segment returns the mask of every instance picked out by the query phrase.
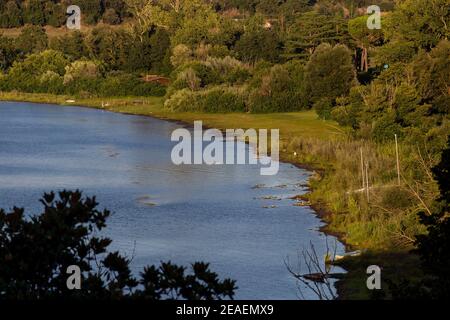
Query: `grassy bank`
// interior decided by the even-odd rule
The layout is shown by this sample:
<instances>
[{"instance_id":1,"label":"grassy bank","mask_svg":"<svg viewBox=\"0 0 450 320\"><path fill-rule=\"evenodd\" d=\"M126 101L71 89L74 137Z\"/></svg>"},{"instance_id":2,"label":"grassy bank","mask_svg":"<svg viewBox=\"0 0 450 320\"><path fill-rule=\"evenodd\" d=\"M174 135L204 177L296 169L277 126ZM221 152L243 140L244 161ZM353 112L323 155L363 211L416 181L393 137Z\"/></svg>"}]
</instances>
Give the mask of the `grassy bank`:
<instances>
[{"instance_id":1,"label":"grassy bank","mask_svg":"<svg viewBox=\"0 0 450 320\"><path fill-rule=\"evenodd\" d=\"M163 98L146 97L102 98L76 99L76 103L65 103L72 97L41 94L0 93L0 100L23 101L69 105L81 105L116 112L149 116L191 123L196 120L202 120L206 126L222 129L229 128L273 128L280 129L280 158L284 161L311 168L317 172L310 181L311 191L308 197L318 214L327 222L326 231L331 234L335 234L350 247L368 249L367 254L360 258L342 262L349 272L344 280L338 284L340 297L346 299L368 298L370 294L366 288L366 277L365 268L372 264L380 265L389 276L396 278L398 270L402 270L404 276L416 274L417 258L405 252L410 249L414 234L421 232L417 219L417 212L427 206L436 193L435 187L432 183L424 190L417 190L413 183L415 175L411 175L411 165L416 170L426 170L427 164L417 165L420 161L419 156L409 146L402 146L400 155L404 180L399 186L397 180L395 146L391 143L380 145L354 139L334 122L319 120L314 111L268 114L249 114L239 113L221 114L181 112L173 113L163 107ZM369 182L370 186L369 195L361 191L361 151L370 168ZM419 191L426 196L419 200L415 194Z\"/></svg>"}]
</instances>

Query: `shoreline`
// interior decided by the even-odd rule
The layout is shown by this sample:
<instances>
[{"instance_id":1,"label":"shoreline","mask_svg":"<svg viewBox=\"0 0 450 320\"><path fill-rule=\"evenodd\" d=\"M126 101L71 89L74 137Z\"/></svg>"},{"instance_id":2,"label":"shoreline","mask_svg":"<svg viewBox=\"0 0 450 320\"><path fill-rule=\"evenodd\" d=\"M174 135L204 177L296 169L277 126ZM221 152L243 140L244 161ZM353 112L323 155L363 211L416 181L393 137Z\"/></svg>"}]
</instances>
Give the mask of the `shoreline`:
<instances>
[{"instance_id":1,"label":"shoreline","mask_svg":"<svg viewBox=\"0 0 450 320\"><path fill-rule=\"evenodd\" d=\"M142 114L125 111L114 110L105 108L100 105L96 105L93 99L82 99L80 101L87 100L95 104L86 104L76 102L68 104L66 103L63 96L54 96L54 98L60 98L64 100L62 103L58 100L52 101L39 101L39 94L32 94L26 93L27 99L20 99L24 97L18 99L14 99L14 93L6 93L10 99L5 99L1 96L5 92L0 92L0 102L19 102L39 104L51 104L63 107L76 107L101 110L108 112L136 116L142 116L167 121L181 125L186 128L193 128L193 124L186 120L175 119L162 115L150 113L151 114ZM334 214L322 203L318 202L313 202L308 207L314 212L313 214L324 224L317 229L327 236L334 237L344 246L346 253L356 248L348 243L344 238L344 234L336 231L330 230L330 222L326 219ZM298 195L299 198L308 199L308 195L313 191L311 180L316 173L321 179L326 172L326 169L320 169L311 164L299 163L289 158L286 152L280 151L280 157L279 161L288 164L290 164L300 169L309 171L311 174L307 181L308 191L302 195ZM345 278L339 279L334 283L338 300L345 296L343 286ZM209 129L214 127L204 123L204 128ZM349 270L344 267L339 265L348 274ZM223 131L223 128L217 128L218 130ZM107 97L102 100L108 100Z\"/></svg>"}]
</instances>

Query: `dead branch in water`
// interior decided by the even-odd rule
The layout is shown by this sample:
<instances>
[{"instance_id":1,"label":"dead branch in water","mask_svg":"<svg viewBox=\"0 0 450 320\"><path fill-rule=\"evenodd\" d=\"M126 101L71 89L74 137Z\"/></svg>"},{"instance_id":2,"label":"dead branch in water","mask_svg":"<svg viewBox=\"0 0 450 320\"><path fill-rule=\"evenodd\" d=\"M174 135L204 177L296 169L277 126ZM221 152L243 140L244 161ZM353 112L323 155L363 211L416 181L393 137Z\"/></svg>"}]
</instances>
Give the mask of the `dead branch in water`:
<instances>
[{"instance_id":1,"label":"dead branch in water","mask_svg":"<svg viewBox=\"0 0 450 320\"><path fill-rule=\"evenodd\" d=\"M332 277L331 271L332 265L336 256L336 250L337 248L336 241L332 253L330 253L330 249L328 245L328 241L326 241L326 247L327 251L323 261L320 260L314 246L310 241L310 248L306 250L302 250L298 255L296 271L292 267L289 262L289 257L284 261L287 269L291 275L312 292L321 300L333 300L337 298L336 294L335 294L333 285L330 281ZM299 290L300 298L305 299L302 289L299 285ZM302 260L306 268L308 273L302 273Z\"/></svg>"}]
</instances>

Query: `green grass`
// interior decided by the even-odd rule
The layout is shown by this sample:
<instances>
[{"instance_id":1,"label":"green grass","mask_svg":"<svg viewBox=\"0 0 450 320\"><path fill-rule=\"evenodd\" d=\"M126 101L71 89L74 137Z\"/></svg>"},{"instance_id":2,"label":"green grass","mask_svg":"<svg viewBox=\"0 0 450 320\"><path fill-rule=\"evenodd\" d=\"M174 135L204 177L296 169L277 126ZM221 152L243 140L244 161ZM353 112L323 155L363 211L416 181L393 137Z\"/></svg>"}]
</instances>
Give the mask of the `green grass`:
<instances>
[{"instance_id":1,"label":"green grass","mask_svg":"<svg viewBox=\"0 0 450 320\"><path fill-rule=\"evenodd\" d=\"M192 123L197 120L202 120L206 126L221 129L251 128L280 129L280 139L287 141L295 136L318 138L325 140L333 139L343 136L343 132L334 121L325 121L319 119L314 111L308 111L288 113L257 114L235 113L222 114L185 112L175 113L163 107L163 98L157 97L131 97L109 98L99 98L77 99L67 96L59 96L47 94L33 94L14 92L0 92L0 100L21 101L28 101L42 103L51 103L65 105L77 105L98 108L114 112L125 113L148 116L185 122ZM76 103L65 103L69 99L74 99Z\"/></svg>"},{"instance_id":2,"label":"green grass","mask_svg":"<svg viewBox=\"0 0 450 320\"><path fill-rule=\"evenodd\" d=\"M49 39L69 34L74 31L64 27L59 27L45 26L44 28ZM23 28L24 27L18 27L16 28L0 28L0 35L3 35L7 37L15 38L19 36ZM87 33L91 31L95 26L89 25L82 25L80 31L83 33ZM115 29L124 28L122 25L109 25L107 26Z\"/></svg>"}]
</instances>

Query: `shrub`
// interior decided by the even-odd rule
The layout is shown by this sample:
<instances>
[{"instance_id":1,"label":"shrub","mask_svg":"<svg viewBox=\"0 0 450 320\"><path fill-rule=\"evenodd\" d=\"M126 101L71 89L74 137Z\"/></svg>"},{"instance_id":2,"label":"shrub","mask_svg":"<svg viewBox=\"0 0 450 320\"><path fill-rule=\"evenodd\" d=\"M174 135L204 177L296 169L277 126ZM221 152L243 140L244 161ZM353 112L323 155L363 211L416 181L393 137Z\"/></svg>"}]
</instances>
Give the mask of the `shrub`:
<instances>
[{"instance_id":1,"label":"shrub","mask_svg":"<svg viewBox=\"0 0 450 320\"><path fill-rule=\"evenodd\" d=\"M242 112L246 110L246 106L245 99L244 89L224 86L217 86L199 93L198 102L202 111L205 112L220 112L224 113L229 112Z\"/></svg>"},{"instance_id":2,"label":"shrub","mask_svg":"<svg viewBox=\"0 0 450 320\"><path fill-rule=\"evenodd\" d=\"M169 108L173 111L184 112L223 112L221 113L230 112L242 112L246 110L245 90L241 88L237 88L224 86L216 86L211 88L195 92L188 89L183 89L176 92L165 102L165 107Z\"/></svg>"},{"instance_id":3,"label":"shrub","mask_svg":"<svg viewBox=\"0 0 450 320\"><path fill-rule=\"evenodd\" d=\"M348 94L349 90L356 80L356 76L353 64L350 50L345 45L338 45L334 46L324 43L319 46L310 58L305 68L305 78L312 101L316 101L324 97L329 98L333 100L340 96Z\"/></svg>"},{"instance_id":4,"label":"shrub","mask_svg":"<svg viewBox=\"0 0 450 320\"><path fill-rule=\"evenodd\" d=\"M291 75L285 65L276 65L267 70L261 71L255 77L250 85L250 90L248 103L250 111L255 113L266 112L285 112L302 110L308 108L305 92L299 83Z\"/></svg>"},{"instance_id":5,"label":"shrub","mask_svg":"<svg viewBox=\"0 0 450 320\"><path fill-rule=\"evenodd\" d=\"M331 118L331 112L333 107L332 103L329 98L322 98L320 99L314 103L314 108L320 119L322 119L326 120Z\"/></svg>"},{"instance_id":6,"label":"shrub","mask_svg":"<svg viewBox=\"0 0 450 320\"><path fill-rule=\"evenodd\" d=\"M384 208L391 208L402 209L407 208L412 204L413 200L409 192L401 188L397 187L391 187L383 190L381 203Z\"/></svg>"},{"instance_id":7,"label":"shrub","mask_svg":"<svg viewBox=\"0 0 450 320\"><path fill-rule=\"evenodd\" d=\"M165 92L165 88L157 83L145 82L140 79L135 75L123 73L117 74L111 74L101 81L99 89L99 95L104 96L164 96Z\"/></svg>"},{"instance_id":8,"label":"shrub","mask_svg":"<svg viewBox=\"0 0 450 320\"><path fill-rule=\"evenodd\" d=\"M26 92L47 92L44 82L41 81L44 74L53 74L60 76L64 75L64 69L67 64L67 61L60 51L48 50L42 51L44 52L29 55L24 61L18 62L16 61L10 69L6 77L5 77L3 86L5 90L18 90Z\"/></svg>"},{"instance_id":9,"label":"shrub","mask_svg":"<svg viewBox=\"0 0 450 320\"><path fill-rule=\"evenodd\" d=\"M175 46L173 50L172 55L170 58L171 64L175 67L177 67L188 62L192 60L193 56L192 50L188 47L186 45L180 44L176 46Z\"/></svg>"},{"instance_id":10,"label":"shrub","mask_svg":"<svg viewBox=\"0 0 450 320\"><path fill-rule=\"evenodd\" d=\"M372 132L372 135L375 140L379 142L389 141L392 140L395 134L401 135L402 129L400 125L395 121L396 117L394 113L390 112L378 119L374 124Z\"/></svg>"},{"instance_id":11,"label":"shrub","mask_svg":"<svg viewBox=\"0 0 450 320\"><path fill-rule=\"evenodd\" d=\"M95 79L101 76L101 67L99 61L94 61L82 59L75 61L66 67L66 72L64 76L64 84L68 84L72 82L87 79Z\"/></svg>"}]
</instances>

